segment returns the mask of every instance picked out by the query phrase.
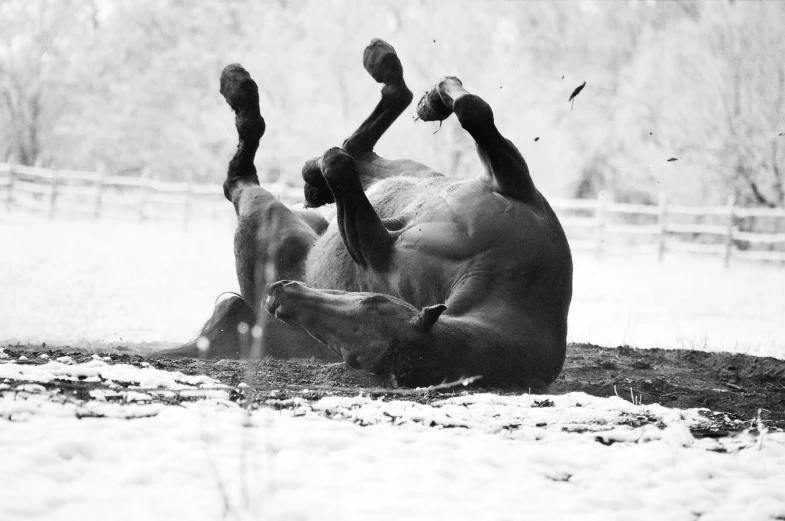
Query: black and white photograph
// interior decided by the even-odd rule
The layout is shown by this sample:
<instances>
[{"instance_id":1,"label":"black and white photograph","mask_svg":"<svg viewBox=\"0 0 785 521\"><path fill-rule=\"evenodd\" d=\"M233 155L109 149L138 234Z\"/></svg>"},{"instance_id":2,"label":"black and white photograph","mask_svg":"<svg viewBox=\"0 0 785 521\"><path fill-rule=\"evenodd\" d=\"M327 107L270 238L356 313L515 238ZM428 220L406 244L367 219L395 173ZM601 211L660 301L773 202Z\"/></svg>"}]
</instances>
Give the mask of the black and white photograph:
<instances>
[{"instance_id":1,"label":"black and white photograph","mask_svg":"<svg viewBox=\"0 0 785 521\"><path fill-rule=\"evenodd\" d=\"M169 520L562 520L773 521L785 519L785 0L0 0L0 521Z\"/></svg>"}]
</instances>

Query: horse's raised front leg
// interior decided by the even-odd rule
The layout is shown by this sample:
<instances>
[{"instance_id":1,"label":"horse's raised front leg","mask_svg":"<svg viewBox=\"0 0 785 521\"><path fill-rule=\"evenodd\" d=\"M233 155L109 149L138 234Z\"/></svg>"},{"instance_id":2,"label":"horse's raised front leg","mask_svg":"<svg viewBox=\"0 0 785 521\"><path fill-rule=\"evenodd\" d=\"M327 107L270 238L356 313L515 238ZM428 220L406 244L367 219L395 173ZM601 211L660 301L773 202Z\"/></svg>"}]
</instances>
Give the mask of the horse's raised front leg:
<instances>
[{"instance_id":1,"label":"horse's raised front leg","mask_svg":"<svg viewBox=\"0 0 785 521\"><path fill-rule=\"evenodd\" d=\"M425 121L445 120L453 111L463 128L473 137L477 145L478 154L485 167L485 180L495 188L497 192L503 195L529 204L538 201L539 195L532 181L527 164L518 149L507 139L503 136L495 126L493 112L489 104L478 96L470 93L464 88L460 80L454 77L445 77L419 101L417 111L419 118Z\"/></svg>"},{"instance_id":2,"label":"horse's raised front leg","mask_svg":"<svg viewBox=\"0 0 785 521\"><path fill-rule=\"evenodd\" d=\"M335 199L339 232L348 251L353 260L362 267L382 272L387 270L392 252L394 234L387 230L366 196L359 178L356 161L341 148L332 148L323 155L319 162L322 174Z\"/></svg>"},{"instance_id":3,"label":"horse's raised front leg","mask_svg":"<svg viewBox=\"0 0 785 521\"><path fill-rule=\"evenodd\" d=\"M403 79L403 68L395 50L390 44L380 39L373 39L363 53L363 66L375 81L383 84L380 101L369 116L349 138L344 141L342 148L357 161L357 166L362 187L366 189L377 180L399 175L423 177L430 177L438 174L425 165L411 160L390 160L382 158L373 151L378 141L403 112L411 103L413 96ZM305 162L302 173L305 184L305 201L307 207L317 207L335 202L334 198L321 174L318 157Z\"/></svg>"},{"instance_id":4,"label":"horse's raised front leg","mask_svg":"<svg viewBox=\"0 0 785 521\"><path fill-rule=\"evenodd\" d=\"M393 47L382 39L373 39L366 48L363 55L363 63L364 67L374 80L384 85L381 92L381 99L371 114L349 138L343 144L344 150L356 159L361 159L367 154L373 151L374 147L381 137L412 101L413 95L404 82L402 65Z\"/></svg>"}]
</instances>

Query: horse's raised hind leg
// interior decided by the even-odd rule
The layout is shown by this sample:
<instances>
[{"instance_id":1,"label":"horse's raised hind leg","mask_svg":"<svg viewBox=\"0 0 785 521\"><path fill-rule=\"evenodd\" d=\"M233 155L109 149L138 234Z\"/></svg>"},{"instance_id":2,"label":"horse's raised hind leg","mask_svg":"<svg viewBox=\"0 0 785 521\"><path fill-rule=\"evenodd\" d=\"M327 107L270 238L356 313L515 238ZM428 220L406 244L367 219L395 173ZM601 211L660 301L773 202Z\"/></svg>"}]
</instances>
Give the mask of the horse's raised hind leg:
<instances>
[{"instance_id":1,"label":"horse's raised hind leg","mask_svg":"<svg viewBox=\"0 0 785 521\"><path fill-rule=\"evenodd\" d=\"M341 148L331 148L321 157L319 164L324 178L335 198L338 228L349 254L356 263L363 267L367 267L375 271L387 271L392 248L393 236L384 226L380 218L370 203L362 187L355 160Z\"/></svg>"},{"instance_id":2,"label":"horse's raised hind leg","mask_svg":"<svg viewBox=\"0 0 785 521\"><path fill-rule=\"evenodd\" d=\"M239 139L237 150L229 165L226 181L224 183L224 194L229 200L234 202L232 196L233 191L244 186L258 186L259 182L254 163L255 154L266 128L265 122L260 113L259 104L258 87L247 71L239 64L230 64L223 69L220 80L220 92L235 113L235 123Z\"/></svg>"},{"instance_id":3,"label":"horse's raised hind leg","mask_svg":"<svg viewBox=\"0 0 785 521\"><path fill-rule=\"evenodd\" d=\"M486 169L486 180L502 195L528 203L537 202L538 194L531 178L527 164L518 149L507 139L503 136L495 126L493 112L489 104L478 96L470 93L463 87L459 79L454 77L446 77L422 98L418 105L418 116L425 121L443 120L454 112L463 128L474 138L480 158Z\"/></svg>"},{"instance_id":4,"label":"horse's raised hind leg","mask_svg":"<svg viewBox=\"0 0 785 521\"><path fill-rule=\"evenodd\" d=\"M262 299L261 293L266 285L279 276L297 279L302 277L305 258L317 235L311 226L281 203L268 191L260 187L254 164L254 157L266 127L259 108L258 87L248 72L240 64L230 64L223 69L220 80L220 92L235 113L235 123L239 141L236 153L230 162L224 187L225 195L234 205L239 220L235 236L235 251L236 265L242 296L252 307L257 308Z\"/></svg>"},{"instance_id":5,"label":"horse's raised hind leg","mask_svg":"<svg viewBox=\"0 0 785 521\"><path fill-rule=\"evenodd\" d=\"M257 86L247 71L238 64L231 64L222 71L219 90L236 114L235 120L239 141L237 151L230 162L224 188L225 195L234 205L238 220L234 241L235 264L241 295L236 295L217 304L212 316L204 325L199 335L208 341L209 348L205 356L224 358L247 356L240 347L244 341L237 328L242 323L249 325L258 324L262 326L262 341L267 355L280 356L318 356L323 358L329 354L304 333L273 319L261 310L266 285L280 278L300 279L304 276L305 260L317 236L317 230L326 227L326 223L310 218L310 222L290 210L259 184L254 165L254 157L265 129L265 124L260 112ZM197 340L163 354L170 356L194 356L198 355Z\"/></svg>"}]
</instances>

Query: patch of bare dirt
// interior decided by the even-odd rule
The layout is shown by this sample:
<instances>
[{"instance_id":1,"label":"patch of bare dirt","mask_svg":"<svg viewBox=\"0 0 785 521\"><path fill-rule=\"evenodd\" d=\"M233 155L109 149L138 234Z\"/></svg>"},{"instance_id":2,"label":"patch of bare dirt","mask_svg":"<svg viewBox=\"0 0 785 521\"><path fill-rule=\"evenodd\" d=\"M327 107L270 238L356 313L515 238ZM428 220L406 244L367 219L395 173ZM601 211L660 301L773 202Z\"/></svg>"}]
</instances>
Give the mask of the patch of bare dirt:
<instances>
[{"instance_id":1,"label":"patch of bare dirt","mask_svg":"<svg viewBox=\"0 0 785 521\"><path fill-rule=\"evenodd\" d=\"M785 429L785 361L739 354L657 349L637 349L626 346L607 348L585 344L569 345L564 370L558 379L539 393L560 394L576 391L602 397L617 395L626 400L644 404L656 403L675 408L706 408L721 414L713 415L721 427L711 432L693 434L700 436L721 436L745 427L754 427L758 414L768 428ZM145 362L156 368L178 371L187 374L205 374L233 387L249 378L251 385L261 390L257 399L262 400L272 392L302 396L305 390L310 400L329 394L356 395L359 391L371 396L413 400L426 403L446 395L469 392L494 392L500 394L524 394L529 389L483 388L481 380L469 388L463 386L427 393L396 389L386 379L351 369L343 364L327 363L311 359L269 360L258 362L230 360L176 359L145 358L116 351L110 354L113 362L140 365ZM44 352L51 358L67 355L77 362L89 360L93 354L66 348L52 350L29 346L6 346L6 353L15 359L24 353L30 360L26 363L44 363L39 355ZM243 399L242 393L235 393L235 399Z\"/></svg>"}]
</instances>

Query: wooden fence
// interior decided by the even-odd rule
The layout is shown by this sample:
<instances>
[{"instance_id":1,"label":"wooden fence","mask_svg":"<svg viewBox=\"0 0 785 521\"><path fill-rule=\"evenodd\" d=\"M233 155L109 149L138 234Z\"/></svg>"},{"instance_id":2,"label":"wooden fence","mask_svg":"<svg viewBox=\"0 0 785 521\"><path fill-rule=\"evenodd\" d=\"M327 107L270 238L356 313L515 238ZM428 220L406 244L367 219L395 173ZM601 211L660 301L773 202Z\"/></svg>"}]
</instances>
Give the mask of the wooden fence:
<instances>
[{"instance_id":1,"label":"wooden fence","mask_svg":"<svg viewBox=\"0 0 785 521\"><path fill-rule=\"evenodd\" d=\"M573 248L593 251L597 256L618 251L650 251L662 260L667 251L680 251L723 256L726 265L734 258L785 262L785 209L736 207L732 199L723 206L689 206L669 205L664 195L658 205L643 205L612 202L603 197L594 200L553 199L550 203L559 216ZM221 185L164 182L151 179L149 175L139 177L109 176L102 173L47 169L0 163L0 205L4 200L5 210L25 209L46 215L51 219L64 214L94 218L129 218L141 221L165 219L181 221L185 228L192 219L218 219L232 214L224 197ZM302 201L302 188L276 183L264 186L286 203Z\"/></svg>"},{"instance_id":2,"label":"wooden fence","mask_svg":"<svg viewBox=\"0 0 785 521\"><path fill-rule=\"evenodd\" d=\"M667 250L723 256L726 267L732 258L785 262L785 208L749 208L735 206L733 198L723 206L693 206L669 205L664 194L657 205L645 205L610 202L605 198L572 200L558 199L550 202L557 213L574 249L586 249L594 251L597 256L610 251L628 252L636 249L655 252L661 262Z\"/></svg>"},{"instance_id":3,"label":"wooden fence","mask_svg":"<svg viewBox=\"0 0 785 521\"><path fill-rule=\"evenodd\" d=\"M45 215L52 219L59 216L78 216L96 219L103 218L132 219L141 221L154 220L180 220L186 228L190 221L201 218L212 219L232 215L220 184L202 184L158 181L151 178L146 171L141 177L111 176L102 173L67 170L51 170L42 168L0 163L0 205L4 204L6 211L21 209ZM295 196L291 187L279 183L267 186L271 191L287 202L294 202Z\"/></svg>"}]
</instances>

